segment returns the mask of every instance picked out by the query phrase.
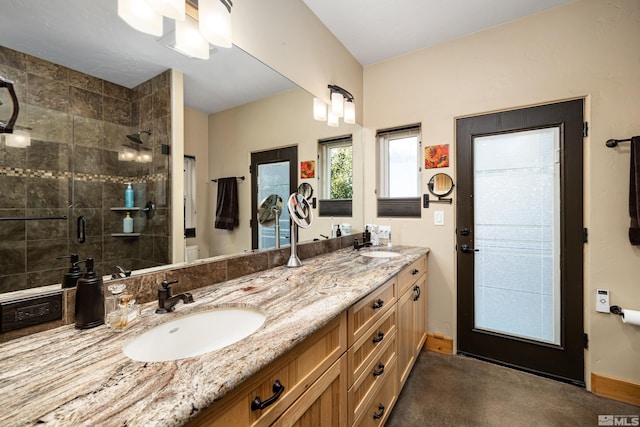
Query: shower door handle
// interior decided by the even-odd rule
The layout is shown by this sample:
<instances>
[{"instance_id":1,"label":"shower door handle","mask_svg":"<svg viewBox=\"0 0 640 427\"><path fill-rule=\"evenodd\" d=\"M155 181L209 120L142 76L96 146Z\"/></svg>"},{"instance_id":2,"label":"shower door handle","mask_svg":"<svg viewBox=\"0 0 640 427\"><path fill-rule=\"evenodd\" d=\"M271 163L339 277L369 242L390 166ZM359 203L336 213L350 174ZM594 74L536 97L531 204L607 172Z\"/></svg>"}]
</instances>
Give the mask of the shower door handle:
<instances>
[{"instance_id":1,"label":"shower door handle","mask_svg":"<svg viewBox=\"0 0 640 427\"><path fill-rule=\"evenodd\" d=\"M77 241L80 243L84 243L86 239L86 222L84 216L83 217L82 215L78 217L77 224Z\"/></svg>"}]
</instances>

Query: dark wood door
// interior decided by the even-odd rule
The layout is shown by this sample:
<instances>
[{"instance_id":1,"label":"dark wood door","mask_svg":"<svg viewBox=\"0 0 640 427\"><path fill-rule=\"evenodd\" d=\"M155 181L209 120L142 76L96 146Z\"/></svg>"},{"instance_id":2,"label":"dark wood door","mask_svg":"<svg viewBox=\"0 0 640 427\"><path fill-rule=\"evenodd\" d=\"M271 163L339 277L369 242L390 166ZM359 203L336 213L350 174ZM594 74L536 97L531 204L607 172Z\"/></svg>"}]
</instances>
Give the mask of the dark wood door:
<instances>
[{"instance_id":1,"label":"dark wood door","mask_svg":"<svg viewBox=\"0 0 640 427\"><path fill-rule=\"evenodd\" d=\"M584 386L583 273L583 99L459 119L456 123L457 165L457 325L458 349L460 353L486 359Z\"/></svg>"}]
</instances>

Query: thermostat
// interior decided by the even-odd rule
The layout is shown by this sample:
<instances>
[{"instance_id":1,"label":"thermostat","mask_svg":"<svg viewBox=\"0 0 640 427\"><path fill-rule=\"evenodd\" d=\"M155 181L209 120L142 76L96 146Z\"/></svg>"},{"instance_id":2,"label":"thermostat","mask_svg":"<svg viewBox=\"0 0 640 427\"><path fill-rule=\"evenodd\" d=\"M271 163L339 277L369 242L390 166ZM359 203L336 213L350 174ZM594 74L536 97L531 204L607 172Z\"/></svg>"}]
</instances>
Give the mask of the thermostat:
<instances>
[{"instance_id":1,"label":"thermostat","mask_svg":"<svg viewBox=\"0 0 640 427\"><path fill-rule=\"evenodd\" d=\"M606 313L610 313L609 298L609 291L605 289L597 289L596 302L596 311Z\"/></svg>"}]
</instances>

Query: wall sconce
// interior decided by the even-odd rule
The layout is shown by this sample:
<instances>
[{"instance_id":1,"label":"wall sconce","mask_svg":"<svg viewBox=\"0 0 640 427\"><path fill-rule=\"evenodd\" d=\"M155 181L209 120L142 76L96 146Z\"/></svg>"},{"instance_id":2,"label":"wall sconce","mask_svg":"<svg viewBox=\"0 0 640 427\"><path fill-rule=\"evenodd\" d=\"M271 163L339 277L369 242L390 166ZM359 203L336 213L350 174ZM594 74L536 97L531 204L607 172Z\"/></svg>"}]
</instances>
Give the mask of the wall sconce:
<instances>
[{"instance_id":1,"label":"wall sconce","mask_svg":"<svg viewBox=\"0 0 640 427\"><path fill-rule=\"evenodd\" d=\"M231 0L159 0L118 0L118 16L138 31L157 36L163 36L163 16L176 20L175 33L169 33L158 41L191 58L208 59L210 51L209 44L221 47L230 48L232 44L231 19L230 15L232 6Z\"/></svg>"},{"instance_id":2,"label":"wall sconce","mask_svg":"<svg viewBox=\"0 0 640 427\"><path fill-rule=\"evenodd\" d=\"M30 133L27 131L18 130L14 129L12 134L3 134L4 143L8 147L21 148L25 148L31 146L31 140Z\"/></svg>"},{"instance_id":3,"label":"wall sconce","mask_svg":"<svg viewBox=\"0 0 640 427\"><path fill-rule=\"evenodd\" d=\"M339 126L339 120L341 116L346 124L355 124L355 107L353 95L346 90L336 85L327 85L331 92L330 98L331 102L329 109L326 103L319 99L314 97L314 119L320 121L327 121L328 126L335 127Z\"/></svg>"}]
</instances>

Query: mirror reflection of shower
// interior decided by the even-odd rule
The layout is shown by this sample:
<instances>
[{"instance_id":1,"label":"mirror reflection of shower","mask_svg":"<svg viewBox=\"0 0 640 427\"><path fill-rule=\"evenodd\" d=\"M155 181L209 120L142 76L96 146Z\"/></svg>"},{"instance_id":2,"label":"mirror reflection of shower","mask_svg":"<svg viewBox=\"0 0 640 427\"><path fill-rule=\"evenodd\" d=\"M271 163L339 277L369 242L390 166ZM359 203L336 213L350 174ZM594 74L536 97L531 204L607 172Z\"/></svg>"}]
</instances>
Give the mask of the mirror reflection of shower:
<instances>
[{"instance_id":1,"label":"mirror reflection of shower","mask_svg":"<svg viewBox=\"0 0 640 427\"><path fill-rule=\"evenodd\" d=\"M145 143L142 138L143 135L151 136L151 130L141 130L132 134L127 134L126 136L130 142L122 144L123 149L118 152L118 160L123 161L131 161L141 163L148 163L152 161L151 148L145 147Z\"/></svg>"}]
</instances>

